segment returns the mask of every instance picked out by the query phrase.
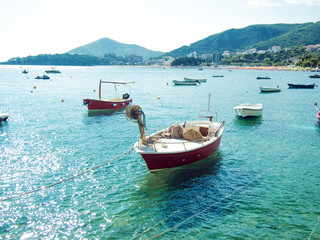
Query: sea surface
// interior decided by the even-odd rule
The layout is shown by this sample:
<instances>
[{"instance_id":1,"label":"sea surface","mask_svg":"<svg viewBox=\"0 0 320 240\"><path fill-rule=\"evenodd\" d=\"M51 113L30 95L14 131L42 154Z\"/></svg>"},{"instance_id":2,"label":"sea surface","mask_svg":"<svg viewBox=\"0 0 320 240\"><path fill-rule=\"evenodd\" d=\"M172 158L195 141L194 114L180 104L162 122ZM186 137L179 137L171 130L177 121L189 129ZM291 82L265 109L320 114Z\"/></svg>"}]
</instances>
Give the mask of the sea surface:
<instances>
[{"instance_id":1,"label":"sea surface","mask_svg":"<svg viewBox=\"0 0 320 240\"><path fill-rule=\"evenodd\" d=\"M320 88L310 89L288 89L287 83L302 83L315 82L320 86L320 80L308 78L309 72L241 70L184 68L180 69L136 67L57 67L62 74L48 74L52 80L35 80L36 75L43 75L48 66L28 66L29 74L22 74L22 66L0 66L0 112L9 113L10 119L0 125L0 239L224 239L320 239L320 128L316 118L315 102L320 102ZM173 124L191 120L198 120L198 111L208 109L208 94L211 93L210 109L218 111L218 121L227 120L219 150L215 155L196 163L182 167L150 173L141 157L133 150L128 153L137 139L139 132L137 123L127 120L123 112L106 115L90 115L81 100L86 97L98 98L99 79L107 81L135 81L130 88L102 84L102 98L112 98L128 92L133 99L133 103L140 105L146 116L147 129L150 133ZM249 119L236 118L233 107L246 102L264 104L263 117ZM207 82L197 86L172 86L171 81L185 78L206 78ZM278 93L260 93L259 86L277 87L283 90ZM256 76L270 76L271 80L257 80ZM218 79L212 75L225 75Z\"/></svg>"}]
</instances>

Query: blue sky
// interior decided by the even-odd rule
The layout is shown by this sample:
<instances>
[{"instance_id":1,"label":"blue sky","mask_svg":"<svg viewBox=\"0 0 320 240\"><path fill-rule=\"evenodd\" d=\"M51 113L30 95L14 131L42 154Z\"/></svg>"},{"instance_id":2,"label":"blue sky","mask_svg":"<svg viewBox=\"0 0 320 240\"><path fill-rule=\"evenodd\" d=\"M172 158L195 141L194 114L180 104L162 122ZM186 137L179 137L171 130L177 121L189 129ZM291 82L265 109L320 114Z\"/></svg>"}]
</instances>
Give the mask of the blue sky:
<instances>
[{"instance_id":1,"label":"blue sky","mask_svg":"<svg viewBox=\"0 0 320 240\"><path fill-rule=\"evenodd\" d=\"M54 0L0 0L0 61L5 61L13 57L23 57L29 55L63 53L75 48L89 43L104 37L110 38L123 43L140 45L152 50L163 51L170 51L179 47L190 44L214 34L233 28L241 28L255 24L289 23L320 22L320 0L176 0Z\"/></svg>"}]
</instances>

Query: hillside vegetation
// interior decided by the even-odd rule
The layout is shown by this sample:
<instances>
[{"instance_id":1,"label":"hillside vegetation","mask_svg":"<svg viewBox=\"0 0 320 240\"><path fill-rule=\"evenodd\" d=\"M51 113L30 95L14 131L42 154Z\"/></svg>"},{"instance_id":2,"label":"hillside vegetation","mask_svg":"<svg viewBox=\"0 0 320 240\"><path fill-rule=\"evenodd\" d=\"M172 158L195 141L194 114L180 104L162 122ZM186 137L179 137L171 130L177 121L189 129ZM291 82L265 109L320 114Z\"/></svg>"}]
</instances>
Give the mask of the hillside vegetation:
<instances>
[{"instance_id":1,"label":"hillside vegetation","mask_svg":"<svg viewBox=\"0 0 320 240\"><path fill-rule=\"evenodd\" d=\"M98 57L102 57L106 54L114 54L118 56L124 57L127 55L137 55L142 56L144 61L146 61L150 58L159 56L159 55L163 54L163 52L157 51L153 51L137 45L133 44L124 44L108 38L103 38L83 46L78 47L69 51L68 52L68 53L73 54L79 54L90 55Z\"/></svg>"},{"instance_id":2,"label":"hillside vegetation","mask_svg":"<svg viewBox=\"0 0 320 240\"><path fill-rule=\"evenodd\" d=\"M216 34L210 36L194 43L189 46L184 46L168 53L167 55L174 57L185 57L188 53L197 52L198 54L207 53L221 53L224 51L229 51L233 52L256 48L259 50L265 50L274 46L281 46L282 48L320 43L320 22L314 23L292 24L267 24L253 25L239 29L232 29Z\"/></svg>"}]
</instances>

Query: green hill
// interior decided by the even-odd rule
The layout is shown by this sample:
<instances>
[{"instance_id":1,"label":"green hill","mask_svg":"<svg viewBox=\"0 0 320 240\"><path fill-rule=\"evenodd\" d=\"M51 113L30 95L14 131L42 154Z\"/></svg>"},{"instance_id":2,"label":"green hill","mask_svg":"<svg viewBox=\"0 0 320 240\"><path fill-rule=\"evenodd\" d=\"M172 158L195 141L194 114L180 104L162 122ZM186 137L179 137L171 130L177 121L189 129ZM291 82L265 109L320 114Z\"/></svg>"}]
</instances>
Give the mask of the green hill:
<instances>
[{"instance_id":1,"label":"green hill","mask_svg":"<svg viewBox=\"0 0 320 240\"><path fill-rule=\"evenodd\" d=\"M269 24L251 25L247 27L239 29L232 29L216 34L210 36L206 38L191 44L190 46L184 46L168 53L168 55L175 57L183 57L192 52L203 53L221 53L226 50L233 51L239 51L249 49L254 47L258 49L267 49L273 46L289 47L320 43L320 22L314 23L292 24Z\"/></svg>"},{"instance_id":2,"label":"green hill","mask_svg":"<svg viewBox=\"0 0 320 240\"><path fill-rule=\"evenodd\" d=\"M115 54L119 56L125 57L125 55L130 55L135 54L143 57L144 62L145 61L152 57L156 57L162 54L163 54L163 52L157 51L153 51L137 45L133 44L124 44L108 38L103 38L83 46L78 47L69 51L68 52L68 53L75 54L80 54L91 55L99 57L103 57L106 54L111 53Z\"/></svg>"}]
</instances>

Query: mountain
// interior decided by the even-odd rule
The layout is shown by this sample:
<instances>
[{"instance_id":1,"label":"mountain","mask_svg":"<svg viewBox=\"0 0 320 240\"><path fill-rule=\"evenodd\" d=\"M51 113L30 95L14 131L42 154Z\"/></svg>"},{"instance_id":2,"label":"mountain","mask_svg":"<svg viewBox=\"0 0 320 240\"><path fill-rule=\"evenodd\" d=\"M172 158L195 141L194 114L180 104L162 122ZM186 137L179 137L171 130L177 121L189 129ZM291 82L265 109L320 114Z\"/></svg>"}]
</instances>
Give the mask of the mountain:
<instances>
[{"instance_id":1,"label":"mountain","mask_svg":"<svg viewBox=\"0 0 320 240\"><path fill-rule=\"evenodd\" d=\"M206 38L191 44L188 46L183 46L168 53L169 56L176 57L183 57L192 52L203 53L221 53L226 50L233 51L237 51L246 50L251 48L266 49L276 46L286 47L307 45L320 43L320 22L314 23L290 24L268 24L252 25L239 29L232 29L216 34L210 36Z\"/></svg>"},{"instance_id":2,"label":"mountain","mask_svg":"<svg viewBox=\"0 0 320 240\"><path fill-rule=\"evenodd\" d=\"M130 55L135 54L139 56L142 56L144 61L145 61L152 57L156 57L163 54L163 52L150 50L140 46L133 44L124 44L108 38L103 38L83 46L78 47L67 52L67 53L74 54L80 54L91 55L99 57L103 57L104 55L109 53L113 53L119 56L125 57L125 55Z\"/></svg>"}]
</instances>

